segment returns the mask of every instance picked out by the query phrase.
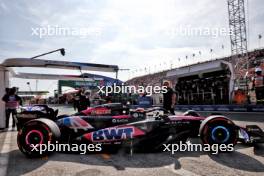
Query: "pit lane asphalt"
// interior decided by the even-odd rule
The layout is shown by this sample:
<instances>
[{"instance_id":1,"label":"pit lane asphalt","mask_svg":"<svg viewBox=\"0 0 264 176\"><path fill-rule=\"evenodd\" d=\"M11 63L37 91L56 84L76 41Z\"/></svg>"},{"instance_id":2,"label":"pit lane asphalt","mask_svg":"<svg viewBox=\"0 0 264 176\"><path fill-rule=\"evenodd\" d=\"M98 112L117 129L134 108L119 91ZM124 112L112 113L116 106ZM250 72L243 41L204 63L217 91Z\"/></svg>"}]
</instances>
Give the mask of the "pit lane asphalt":
<instances>
[{"instance_id":1,"label":"pit lane asphalt","mask_svg":"<svg viewBox=\"0 0 264 176\"><path fill-rule=\"evenodd\" d=\"M122 150L115 154L91 154L83 155L71 154L55 153L49 157L37 159L30 159L25 157L18 149L16 143L16 136L17 132L13 131L0 133L0 176L4 176L5 172L9 176L16 176L20 175L33 176L61 176L59 175L68 176L83 176L87 175L91 176L110 175L142 176L147 175L164 175L168 176L173 175L179 176L180 175L225 175L229 176L234 175L264 175L264 148L260 148L259 150L254 150L253 147L237 144L235 152L227 153L222 153L218 155L214 155L204 152L178 152L173 155L167 152L155 153L148 153L144 154L140 153L135 153L131 156L123 151ZM256 124L264 129L264 113L222 113L241 125L250 124ZM71 114L73 110L71 107L63 107L58 107L63 114ZM199 139L195 138L190 140L193 143L200 143ZM206 112L206 114L210 114L210 112Z\"/></svg>"}]
</instances>

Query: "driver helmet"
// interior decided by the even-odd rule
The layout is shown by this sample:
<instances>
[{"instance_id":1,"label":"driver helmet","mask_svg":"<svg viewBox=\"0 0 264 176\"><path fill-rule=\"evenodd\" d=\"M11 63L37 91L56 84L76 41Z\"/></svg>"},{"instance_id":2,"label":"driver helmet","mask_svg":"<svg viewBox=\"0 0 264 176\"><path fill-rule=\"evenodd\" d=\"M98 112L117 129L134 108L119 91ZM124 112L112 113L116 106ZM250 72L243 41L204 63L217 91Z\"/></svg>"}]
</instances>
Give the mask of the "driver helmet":
<instances>
[{"instance_id":1,"label":"driver helmet","mask_svg":"<svg viewBox=\"0 0 264 176\"><path fill-rule=\"evenodd\" d=\"M257 68L256 67L255 72L257 75L261 75L262 73L262 69L261 68Z\"/></svg>"}]
</instances>

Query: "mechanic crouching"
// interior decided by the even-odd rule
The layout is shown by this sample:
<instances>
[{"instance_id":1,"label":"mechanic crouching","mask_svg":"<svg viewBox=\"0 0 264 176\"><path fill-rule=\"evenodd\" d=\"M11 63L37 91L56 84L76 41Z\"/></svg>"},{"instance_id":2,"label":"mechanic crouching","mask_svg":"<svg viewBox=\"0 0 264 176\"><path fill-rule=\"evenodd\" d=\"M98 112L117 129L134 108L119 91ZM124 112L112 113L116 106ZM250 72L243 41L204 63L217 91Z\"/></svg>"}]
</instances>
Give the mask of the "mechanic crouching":
<instances>
[{"instance_id":1,"label":"mechanic crouching","mask_svg":"<svg viewBox=\"0 0 264 176\"><path fill-rule=\"evenodd\" d=\"M257 104L264 104L264 76L262 74L262 69L260 68L256 68L255 71L255 77L253 79L253 89L255 89L256 97L257 100Z\"/></svg>"}]
</instances>

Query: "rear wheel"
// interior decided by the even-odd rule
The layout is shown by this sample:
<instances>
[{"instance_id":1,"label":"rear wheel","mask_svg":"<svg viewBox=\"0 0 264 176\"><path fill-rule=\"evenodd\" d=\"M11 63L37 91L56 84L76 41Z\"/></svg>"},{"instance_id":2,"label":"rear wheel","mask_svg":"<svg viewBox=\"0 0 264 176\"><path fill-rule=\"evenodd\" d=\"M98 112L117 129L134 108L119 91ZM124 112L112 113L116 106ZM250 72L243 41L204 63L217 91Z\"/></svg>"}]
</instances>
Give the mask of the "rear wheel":
<instances>
[{"instance_id":1,"label":"rear wheel","mask_svg":"<svg viewBox=\"0 0 264 176\"><path fill-rule=\"evenodd\" d=\"M18 146L21 152L25 154L26 156L31 157L39 157L47 155L52 152L47 150L40 152L40 149L44 149L44 147L48 147L48 144L55 144L56 140L56 139L60 137L60 131L56 123L48 119L38 119L27 122L18 133L17 140Z\"/></svg>"}]
</instances>

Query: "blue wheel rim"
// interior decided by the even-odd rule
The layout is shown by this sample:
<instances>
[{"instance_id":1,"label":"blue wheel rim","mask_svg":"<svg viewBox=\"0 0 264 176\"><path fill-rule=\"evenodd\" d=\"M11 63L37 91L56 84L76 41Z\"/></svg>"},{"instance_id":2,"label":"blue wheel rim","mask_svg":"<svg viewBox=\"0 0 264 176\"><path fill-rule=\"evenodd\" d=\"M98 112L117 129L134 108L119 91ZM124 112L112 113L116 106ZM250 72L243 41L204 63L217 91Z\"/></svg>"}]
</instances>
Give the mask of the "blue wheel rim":
<instances>
[{"instance_id":1,"label":"blue wheel rim","mask_svg":"<svg viewBox=\"0 0 264 176\"><path fill-rule=\"evenodd\" d=\"M213 140L219 143L223 143L227 142L230 137L230 133L228 129L226 127L222 126L217 126L213 128L212 131L211 136ZM225 135L224 139L220 139L219 141L219 136L223 136L221 135ZM220 129L220 133L219 131ZM218 134L217 132L218 130Z\"/></svg>"}]
</instances>

